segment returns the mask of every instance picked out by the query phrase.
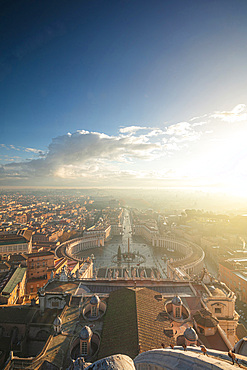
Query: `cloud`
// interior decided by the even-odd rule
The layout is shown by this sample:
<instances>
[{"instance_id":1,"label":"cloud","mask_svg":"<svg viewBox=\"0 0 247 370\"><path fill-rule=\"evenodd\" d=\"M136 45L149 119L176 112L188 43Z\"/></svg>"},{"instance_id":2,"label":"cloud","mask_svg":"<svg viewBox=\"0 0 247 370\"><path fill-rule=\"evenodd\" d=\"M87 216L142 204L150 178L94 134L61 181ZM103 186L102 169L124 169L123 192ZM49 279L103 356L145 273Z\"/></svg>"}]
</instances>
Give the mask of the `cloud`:
<instances>
[{"instance_id":1,"label":"cloud","mask_svg":"<svg viewBox=\"0 0 247 370\"><path fill-rule=\"evenodd\" d=\"M7 145L5 144L0 144L0 148L1 147L8 150L14 150L18 151L29 152L33 153L38 154L43 157L44 153L45 152L39 149L33 148L28 147L16 146L12 144Z\"/></svg>"},{"instance_id":2,"label":"cloud","mask_svg":"<svg viewBox=\"0 0 247 370\"><path fill-rule=\"evenodd\" d=\"M235 122L247 120L247 108L245 104L238 104L230 111L218 111L211 115L212 119L213 118L219 119L226 122Z\"/></svg>"},{"instance_id":3,"label":"cloud","mask_svg":"<svg viewBox=\"0 0 247 370\"><path fill-rule=\"evenodd\" d=\"M24 174L29 177L46 177L77 178L93 175L101 176L110 172L107 168L107 164L112 163L126 163L126 161L141 160L149 160L158 156L162 149L162 143L158 141L152 142L144 135L139 136L127 135L112 136L101 133L82 130L76 132L54 138L48 148L48 152L43 158L33 159L27 162L15 163L9 163L4 166L5 173L13 176L13 173L18 174ZM38 149L26 148L26 152L40 153Z\"/></svg>"},{"instance_id":4,"label":"cloud","mask_svg":"<svg viewBox=\"0 0 247 370\"><path fill-rule=\"evenodd\" d=\"M39 149L31 148L25 148L26 153L27 152L31 152L37 154L41 154L44 152Z\"/></svg>"},{"instance_id":5,"label":"cloud","mask_svg":"<svg viewBox=\"0 0 247 370\"><path fill-rule=\"evenodd\" d=\"M168 127L165 133L171 137L169 141L172 142L176 142L195 141L199 139L200 135L200 133L194 130L193 127L196 124L191 124L187 122L181 122L176 124L175 124Z\"/></svg>"},{"instance_id":6,"label":"cloud","mask_svg":"<svg viewBox=\"0 0 247 370\"><path fill-rule=\"evenodd\" d=\"M135 125L126 127L121 127L117 135L108 135L104 133L80 130L53 138L46 152L30 147L23 147L11 145L0 144L0 148L2 152L20 149L23 159L13 156L3 157L0 167L0 183L11 183L14 179L28 183L40 185L55 184L59 186L65 185L72 186L105 186L109 185L114 186L115 181L120 185L126 186L129 180L134 186L134 180L139 181L138 186L142 185L142 179L146 184L155 181L165 181L169 178L178 180L183 178L183 168L189 164L189 169L197 176L197 168L201 168L201 163L205 162L202 171L208 168L208 173L212 172L207 163L209 151L213 153L213 164L219 157L219 153L223 153L224 140L227 140L238 148L238 138L232 140L235 125L224 125L224 131L222 131L222 125L218 120L242 120L246 112L245 104L240 104L230 111L219 112L202 117L195 117L191 120L179 122L162 128ZM243 126L239 136L245 138L246 130ZM23 158L23 153L29 153L33 158ZM193 167L190 162L196 159L198 163ZM222 142L213 143L220 138ZM225 164L225 168L229 168L229 164ZM231 145L226 145L228 150ZM174 175L175 171L179 175Z\"/></svg>"},{"instance_id":7,"label":"cloud","mask_svg":"<svg viewBox=\"0 0 247 370\"><path fill-rule=\"evenodd\" d=\"M10 146L9 144L10 149L11 149L15 150L20 151L20 149L11 144Z\"/></svg>"},{"instance_id":8,"label":"cloud","mask_svg":"<svg viewBox=\"0 0 247 370\"><path fill-rule=\"evenodd\" d=\"M162 130L157 128L153 128L155 129L151 129L151 131L145 135L148 137L154 137L160 135L164 135L165 133L166 132Z\"/></svg>"},{"instance_id":9,"label":"cloud","mask_svg":"<svg viewBox=\"0 0 247 370\"><path fill-rule=\"evenodd\" d=\"M208 123L207 121L198 121L200 122L196 122L192 124L193 127L200 126L202 126Z\"/></svg>"},{"instance_id":10,"label":"cloud","mask_svg":"<svg viewBox=\"0 0 247 370\"><path fill-rule=\"evenodd\" d=\"M189 120L191 122L197 120L202 120L200 119L208 117L208 114L205 114L201 116L196 116L194 117Z\"/></svg>"},{"instance_id":11,"label":"cloud","mask_svg":"<svg viewBox=\"0 0 247 370\"><path fill-rule=\"evenodd\" d=\"M119 132L124 134L128 133L133 134L140 130L147 130L151 128L147 127L141 126L136 126L132 125L134 126L129 126L121 128L120 128Z\"/></svg>"},{"instance_id":12,"label":"cloud","mask_svg":"<svg viewBox=\"0 0 247 370\"><path fill-rule=\"evenodd\" d=\"M191 130L191 125L187 122L181 122L176 124L175 124L168 127L166 131L166 134L171 136L175 135L176 136L183 136L188 134Z\"/></svg>"},{"instance_id":13,"label":"cloud","mask_svg":"<svg viewBox=\"0 0 247 370\"><path fill-rule=\"evenodd\" d=\"M126 178L128 173L132 179L132 175L139 179L138 174L139 172L142 179L151 176L153 180L158 173L153 170L152 172L137 167L140 165L147 168L151 166L146 163L152 161L155 166L155 160L170 158L173 152L177 152L183 148L187 142L194 140L198 138L192 124L186 122L182 122L177 124L171 125L165 129L153 127L136 125L120 128L118 135L108 135L104 133L95 132L91 132L84 130L79 130L73 133L69 132L64 135L53 138L46 153L35 148L29 147L18 147L26 153L32 153L38 155L38 157L17 162L12 160L8 163L3 165L1 169L4 174L3 179L23 178L38 179L44 182L58 179L80 181L92 183L114 179ZM12 149L17 148L11 145Z\"/></svg>"},{"instance_id":14,"label":"cloud","mask_svg":"<svg viewBox=\"0 0 247 370\"><path fill-rule=\"evenodd\" d=\"M102 133L79 131L70 135L66 135L60 136L52 140L52 142L49 146L46 161L51 162L62 163L66 165L71 163L76 164L84 163L89 160L97 160L99 159L121 161L125 157L131 158L136 157L145 158L151 155L154 151L159 149L159 144L146 141L146 137L122 136L110 136Z\"/></svg>"}]
</instances>

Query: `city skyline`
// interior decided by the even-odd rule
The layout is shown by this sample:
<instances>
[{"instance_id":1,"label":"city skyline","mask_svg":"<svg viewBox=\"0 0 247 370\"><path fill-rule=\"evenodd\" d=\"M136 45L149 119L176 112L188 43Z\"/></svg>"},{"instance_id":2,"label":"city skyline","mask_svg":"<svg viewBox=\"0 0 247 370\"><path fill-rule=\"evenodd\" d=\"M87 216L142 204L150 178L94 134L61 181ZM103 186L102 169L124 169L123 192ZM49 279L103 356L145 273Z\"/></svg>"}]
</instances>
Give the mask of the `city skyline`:
<instances>
[{"instance_id":1,"label":"city skyline","mask_svg":"<svg viewBox=\"0 0 247 370\"><path fill-rule=\"evenodd\" d=\"M38 2L24 1L24 7L15 1L1 5L1 31L5 36L0 45L2 50L0 84L1 111L0 170L1 177L0 186L103 187L194 187L228 191L233 194L244 195L247 183L245 138L247 132L246 51L243 47L247 32L246 20L247 3L240 1L174 1L136 2L122 1L76 1L72 4L67 2Z\"/></svg>"}]
</instances>

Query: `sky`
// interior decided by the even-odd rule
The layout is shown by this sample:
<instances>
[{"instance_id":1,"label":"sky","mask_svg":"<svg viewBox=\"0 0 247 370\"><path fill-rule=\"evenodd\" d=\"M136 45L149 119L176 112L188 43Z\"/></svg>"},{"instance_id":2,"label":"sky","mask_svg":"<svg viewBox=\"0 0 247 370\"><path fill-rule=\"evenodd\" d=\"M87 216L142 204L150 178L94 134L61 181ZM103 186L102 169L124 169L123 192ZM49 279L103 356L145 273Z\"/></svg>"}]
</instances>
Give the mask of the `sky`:
<instances>
[{"instance_id":1,"label":"sky","mask_svg":"<svg viewBox=\"0 0 247 370\"><path fill-rule=\"evenodd\" d=\"M70 187L194 187L214 189L224 189L237 194L246 194L247 180L247 47L247 0L241 0L84 0L4 0L0 7L0 187L27 186Z\"/></svg>"}]
</instances>

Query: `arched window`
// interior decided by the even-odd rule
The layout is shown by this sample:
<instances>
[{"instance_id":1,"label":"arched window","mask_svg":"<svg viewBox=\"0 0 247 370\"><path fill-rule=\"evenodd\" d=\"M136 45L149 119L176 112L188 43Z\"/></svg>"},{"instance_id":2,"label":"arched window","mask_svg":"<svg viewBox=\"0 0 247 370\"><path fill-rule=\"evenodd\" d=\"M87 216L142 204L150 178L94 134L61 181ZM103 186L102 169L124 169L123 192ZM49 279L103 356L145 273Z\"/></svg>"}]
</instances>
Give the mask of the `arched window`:
<instances>
[{"instance_id":1,"label":"arched window","mask_svg":"<svg viewBox=\"0 0 247 370\"><path fill-rule=\"evenodd\" d=\"M175 317L178 318L180 318L180 307L176 307L175 313Z\"/></svg>"},{"instance_id":2,"label":"arched window","mask_svg":"<svg viewBox=\"0 0 247 370\"><path fill-rule=\"evenodd\" d=\"M87 343L88 342L85 341L81 342L81 355L87 355Z\"/></svg>"},{"instance_id":3,"label":"arched window","mask_svg":"<svg viewBox=\"0 0 247 370\"><path fill-rule=\"evenodd\" d=\"M91 315L92 317L96 317L97 313L97 307L96 306L92 306L91 311Z\"/></svg>"}]
</instances>

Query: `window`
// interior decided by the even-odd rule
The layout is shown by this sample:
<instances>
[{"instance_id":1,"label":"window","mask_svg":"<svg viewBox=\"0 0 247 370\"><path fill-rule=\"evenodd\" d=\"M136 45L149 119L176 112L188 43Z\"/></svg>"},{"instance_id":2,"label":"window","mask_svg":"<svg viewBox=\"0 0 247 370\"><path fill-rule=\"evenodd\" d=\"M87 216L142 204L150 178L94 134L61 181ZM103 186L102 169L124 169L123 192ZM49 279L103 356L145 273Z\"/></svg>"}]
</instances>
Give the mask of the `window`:
<instances>
[{"instance_id":1,"label":"window","mask_svg":"<svg viewBox=\"0 0 247 370\"><path fill-rule=\"evenodd\" d=\"M91 312L91 316L93 317L96 317L97 311L96 306L92 306Z\"/></svg>"},{"instance_id":2,"label":"window","mask_svg":"<svg viewBox=\"0 0 247 370\"><path fill-rule=\"evenodd\" d=\"M176 307L175 313L175 317L178 318L180 318L180 307Z\"/></svg>"},{"instance_id":3,"label":"window","mask_svg":"<svg viewBox=\"0 0 247 370\"><path fill-rule=\"evenodd\" d=\"M221 308L215 308L215 313L221 313Z\"/></svg>"},{"instance_id":4,"label":"window","mask_svg":"<svg viewBox=\"0 0 247 370\"><path fill-rule=\"evenodd\" d=\"M81 344L81 355L87 355L87 342L83 341Z\"/></svg>"}]
</instances>

